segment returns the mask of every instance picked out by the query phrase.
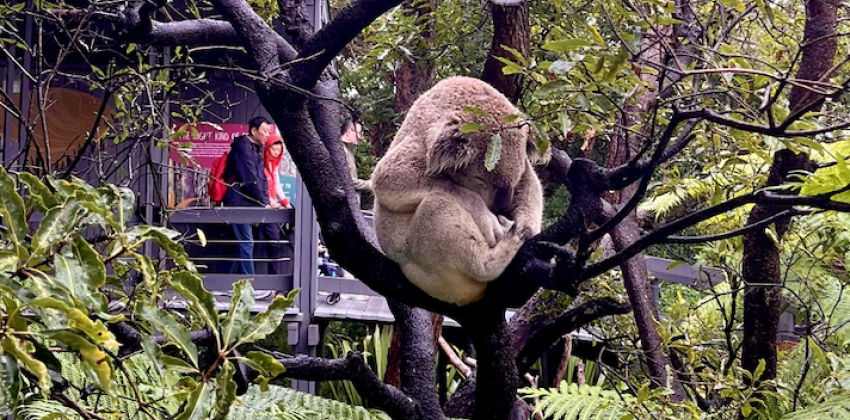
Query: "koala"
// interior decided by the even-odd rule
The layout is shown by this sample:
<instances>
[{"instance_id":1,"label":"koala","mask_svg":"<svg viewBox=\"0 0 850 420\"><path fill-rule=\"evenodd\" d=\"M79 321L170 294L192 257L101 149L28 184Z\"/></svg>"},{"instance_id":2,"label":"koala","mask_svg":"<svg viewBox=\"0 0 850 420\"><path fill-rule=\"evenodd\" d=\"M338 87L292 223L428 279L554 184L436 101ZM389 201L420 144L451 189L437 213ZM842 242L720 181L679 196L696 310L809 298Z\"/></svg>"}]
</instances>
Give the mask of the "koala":
<instances>
[{"instance_id":1,"label":"koala","mask_svg":"<svg viewBox=\"0 0 850 420\"><path fill-rule=\"evenodd\" d=\"M375 198L374 222L378 241L387 256L399 264L409 280L434 298L461 306L481 299L487 284L502 273L526 240L540 232L543 204L541 184L532 166L548 158L541 154L527 124L523 124L520 111L504 96L485 82L467 77L453 77L441 81L415 101L384 157L377 165L372 176ZM485 154L495 134L501 135L501 157L491 171L485 167ZM478 124L488 128L464 133L460 128L466 123ZM468 105L486 112L464 110Z\"/></svg>"}]
</instances>

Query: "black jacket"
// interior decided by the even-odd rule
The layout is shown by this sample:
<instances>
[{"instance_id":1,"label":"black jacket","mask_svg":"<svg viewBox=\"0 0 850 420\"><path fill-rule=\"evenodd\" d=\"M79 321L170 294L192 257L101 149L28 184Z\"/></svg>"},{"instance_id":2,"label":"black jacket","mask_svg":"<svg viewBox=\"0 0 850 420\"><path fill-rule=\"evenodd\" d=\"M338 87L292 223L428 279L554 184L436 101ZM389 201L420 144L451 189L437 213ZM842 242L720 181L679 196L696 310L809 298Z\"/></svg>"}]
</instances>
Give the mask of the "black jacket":
<instances>
[{"instance_id":1,"label":"black jacket","mask_svg":"<svg viewBox=\"0 0 850 420\"><path fill-rule=\"evenodd\" d=\"M246 135L235 138L228 156L223 177L226 182L234 184L227 191L224 198L224 206L264 206L269 204L268 184L263 167L263 146L254 144Z\"/></svg>"}]
</instances>

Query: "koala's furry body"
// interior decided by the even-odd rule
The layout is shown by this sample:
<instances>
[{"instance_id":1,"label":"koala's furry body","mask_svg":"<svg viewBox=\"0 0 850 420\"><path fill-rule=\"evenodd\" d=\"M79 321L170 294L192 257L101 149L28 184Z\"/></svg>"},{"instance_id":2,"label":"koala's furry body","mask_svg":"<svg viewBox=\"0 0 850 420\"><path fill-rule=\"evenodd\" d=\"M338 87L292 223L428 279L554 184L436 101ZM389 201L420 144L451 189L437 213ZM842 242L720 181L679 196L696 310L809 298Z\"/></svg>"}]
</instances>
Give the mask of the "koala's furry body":
<instances>
[{"instance_id":1,"label":"koala's furry body","mask_svg":"<svg viewBox=\"0 0 850 420\"><path fill-rule=\"evenodd\" d=\"M463 305L479 300L483 296L487 283L500 276L526 239L540 232L543 204L541 185L532 165L544 160L527 125L522 123L521 113L507 98L483 81L465 77L452 77L439 82L414 103L383 159L378 163L372 177L375 196L375 226L378 240L386 255L399 264L408 279L431 296L446 302ZM485 168L485 153L495 133L501 135L501 156L492 172ZM473 132L461 133L463 123L480 124L491 128ZM464 111L465 106L475 107L487 113Z\"/></svg>"}]
</instances>

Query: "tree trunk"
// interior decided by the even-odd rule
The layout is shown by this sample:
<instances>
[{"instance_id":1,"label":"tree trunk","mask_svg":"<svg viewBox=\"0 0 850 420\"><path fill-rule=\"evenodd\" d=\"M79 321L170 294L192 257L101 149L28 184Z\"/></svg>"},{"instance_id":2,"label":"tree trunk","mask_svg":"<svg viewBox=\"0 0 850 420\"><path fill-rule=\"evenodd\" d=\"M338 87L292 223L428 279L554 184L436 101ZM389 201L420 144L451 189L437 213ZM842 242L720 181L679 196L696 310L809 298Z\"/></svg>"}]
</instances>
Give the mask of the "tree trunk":
<instances>
[{"instance_id":1,"label":"tree trunk","mask_svg":"<svg viewBox=\"0 0 850 420\"><path fill-rule=\"evenodd\" d=\"M743 275L746 286L744 301L744 330L742 354L742 367L753 373L763 359L765 363L764 371L759 380L774 379L777 371L777 333L781 307L783 303L781 292L780 251L776 243L766 234L764 229L757 229L744 234ZM801 62L796 78L800 80L820 80L833 65L837 46L835 34L837 23L837 13L840 2L836 0L811 0L806 3L807 18L804 35ZM803 169L813 170L807 154L795 155L788 150L782 150L775 155L766 186L774 186L783 183L791 171ZM791 111L789 119L808 111L814 111L820 108L823 98L795 84L789 95ZM746 224L752 225L775 215L782 210L771 206L755 205ZM789 220L785 219L776 223L776 233L780 241L787 228Z\"/></svg>"},{"instance_id":2,"label":"tree trunk","mask_svg":"<svg viewBox=\"0 0 850 420\"><path fill-rule=\"evenodd\" d=\"M647 269L643 253L639 253L621 266L625 285L633 311L650 378L656 386L667 387L673 390L672 398L678 402L687 398L683 386L675 375L668 381L667 367L673 368L666 348L656 327L657 309L656 304L650 295L650 287ZM606 163L607 167L615 167L626 163L637 156L639 152L644 146L644 141L640 136L631 135L625 129L620 134L612 139ZM610 232L615 251L620 251L630 245L640 237L640 228L635 210ZM624 127L645 123L639 114L656 107L658 92L648 91L640 94L634 104L625 106ZM672 33L668 28L660 28L655 34L644 39L640 59L647 62L663 63L663 53L662 44L668 41ZM637 192L637 184L633 184L609 198L618 209L629 202ZM651 74L644 74L640 77L650 86L658 86L658 76Z\"/></svg>"},{"instance_id":3,"label":"tree trunk","mask_svg":"<svg viewBox=\"0 0 850 420\"><path fill-rule=\"evenodd\" d=\"M529 7L527 1L520 1L510 5L491 3L494 33L490 51L487 58L481 78L502 93L510 100L515 103L519 100L521 93L522 74L505 75L502 71L504 64L494 58L501 57L516 62L517 58L502 47L503 45L518 51L524 57L528 57L530 53L530 36Z\"/></svg>"},{"instance_id":4,"label":"tree trunk","mask_svg":"<svg viewBox=\"0 0 850 420\"><path fill-rule=\"evenodd\" d=\"M422 43L419 48L412 50L418 59L414 61L410 59L403 60L397 71L392 76L396 91L394 109L398 115L404 115L428 85L432 82L434 75L434 61L427 57L434 42L435 32L433 26L433 20L430 18L420 34ZM388 359L386 383L396 386L400 386L401 350L402 340L399 328L394 328L391 344L388 354ZM436 0L430 0L418 2L418 6L414 8L414 1L407 0L403 3L405 8L411 9L410 13L414 13L420 18L430 15L437 4ZM433 324L441 328L443 320L441 315L434 315L432 318ZM382 155L390 145L389 144L379 146ZM441 332L434 331L432 335L435 339Z\"/></svg>"}]
</instances>

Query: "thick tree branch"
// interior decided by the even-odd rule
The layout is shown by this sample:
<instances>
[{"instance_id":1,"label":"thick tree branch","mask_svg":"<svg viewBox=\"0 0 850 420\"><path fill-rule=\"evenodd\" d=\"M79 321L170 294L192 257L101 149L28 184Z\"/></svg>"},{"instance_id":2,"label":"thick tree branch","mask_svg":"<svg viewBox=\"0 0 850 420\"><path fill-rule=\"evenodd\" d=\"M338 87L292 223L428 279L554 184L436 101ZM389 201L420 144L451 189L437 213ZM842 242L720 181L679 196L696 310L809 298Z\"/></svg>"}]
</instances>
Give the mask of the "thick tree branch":
<instances>
[{"instance_id":1,"label":"thick tree branch","mask_svg":"<svg viewBox=\"0 0 850 420\"><path fill-rule=\"evenodd\" d=\"M416 404L406 395L394 387L384 384L369 367L360 352L349 352L344 359L337 359L331 360L304 356L277 359L286 369L282 376L295 379L326 381L347 380L351 382L362 397L370 404L386 412L394 419L416 419L420 418Z\"/></svg>"},{"instance_id":2,"label":"thick tree branch","mask_svg":"<svg viewBox=\"0 0 850 420\"><path fill-rule=\"evenodd\" d=\"M348 43L380 16L393 7L399 5L402 0L355 0L343 7L329 23L307 40L299 56L301 58L316 56L314 60L308 60L296 66L291 73L294 84L303 88L311 88L316 82L322 72Z\"/></svg>"},{"instance_id":3,"label":"thick tree branch","mask_svg":"<svg viewBox=\"0 0 850 420\"><path fill-rule=\"evenodd\" d=\"M515 316L510 323L515 342L521 342L522 346L516 346L516 352L517 365L519 372L526 372L536 360L540 358L544 351L552 347L563 335L574 331L585 325L607 316L627 314L632 310L629 303L616 301L614 298L606 298L590 300L564 312L554 318L543 317L544 321L536 325L527 323L537 315L531 315L522 320ZM533 325L533 329L527 327ZM522 341L521 338L528 338Z\"/></svg>"}]
</instances>

